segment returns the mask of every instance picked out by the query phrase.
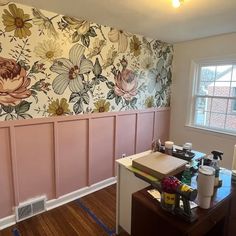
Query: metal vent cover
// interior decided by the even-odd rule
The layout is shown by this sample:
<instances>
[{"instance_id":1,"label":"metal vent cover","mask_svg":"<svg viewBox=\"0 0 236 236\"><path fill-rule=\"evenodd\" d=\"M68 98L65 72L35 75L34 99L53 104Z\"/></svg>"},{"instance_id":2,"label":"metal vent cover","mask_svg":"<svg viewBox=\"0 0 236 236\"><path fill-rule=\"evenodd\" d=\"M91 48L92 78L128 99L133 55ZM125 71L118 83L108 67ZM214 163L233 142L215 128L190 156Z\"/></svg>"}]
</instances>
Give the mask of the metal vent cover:
<instances>
[{"instance_id":1,"label":"metal vent cover","mask_svg":"<svg viewBox=\"0 0 236 236\"><path fill-rule=\"evenodd\" d=\"M37 198L29 200L29 201L22 203L21 202L17 208L16 206L16 221L18 222L33 216L45 211L46 209L46 197L44 196Z\"/></svg>"},{"instance_id":2,"label":"metal vent cover","mask_svg":"<svg viewBox=\"0 0 236 236\"><path fill-rule=\"evenodd\" d=\"M36 202L32 203L32 209L33 215L40 213L44 211L45 211L45 199L42 199Z\"/></svg>"},{"instance_id":3,"label":"metal vent cover","mask_svg":"<svg viewBox=\"0 0 236 236\"><path fill-rule=\"evenodd\" d=\"M18 220L22 220L27 218L31 216L32 214L32 210L31 205L24 205L26 206L18 207L17 212L18 218L17 216Z\"/></svg>"}]
</instances>

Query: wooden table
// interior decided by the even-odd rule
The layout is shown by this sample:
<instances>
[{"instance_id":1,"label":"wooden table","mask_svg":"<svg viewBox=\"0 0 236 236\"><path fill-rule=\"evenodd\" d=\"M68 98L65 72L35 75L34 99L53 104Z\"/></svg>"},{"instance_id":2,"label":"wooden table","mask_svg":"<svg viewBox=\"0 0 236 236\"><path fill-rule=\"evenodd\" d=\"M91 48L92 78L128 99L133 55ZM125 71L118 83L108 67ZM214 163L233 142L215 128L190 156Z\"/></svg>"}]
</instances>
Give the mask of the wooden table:
<instances>
[{"instance_id":1,"label":"wooden table","mask_svg":"<svg viewBox=\"0 0 236 236\"><path fill-rule=\"evenodd\" d=\"M217 188L212 199L210 208L206 210L198 208L193 209L198 216L198 220L193 223L188 223L177 216L163 210L157 200L153 199L147 192L148 187L137 192L132 195L132 212L131 235L134 236L154 236L163 235L167 236L171 235L178 236L193 236L212 235L216 236L221 235L235 236L236 212L235 195L236 187L231 185L231 173L227 170L221 170L221 178L223 182L222 188ZM193 181L193 185L195 185L196 181Z\"/></svg>"}]
</instances>

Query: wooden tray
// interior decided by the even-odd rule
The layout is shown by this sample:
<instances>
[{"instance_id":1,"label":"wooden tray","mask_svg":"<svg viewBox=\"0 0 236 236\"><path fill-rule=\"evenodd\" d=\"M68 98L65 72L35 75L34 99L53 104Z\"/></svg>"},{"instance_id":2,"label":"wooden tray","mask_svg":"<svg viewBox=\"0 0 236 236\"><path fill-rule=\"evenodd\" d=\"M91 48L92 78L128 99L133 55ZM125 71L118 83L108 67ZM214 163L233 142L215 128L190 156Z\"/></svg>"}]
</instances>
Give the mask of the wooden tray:
<instances>
[{"instance_id":1,"label":"wooden tray","mask_svg":"<svg viewBox=\"0 0 236 236\"><path fill-rule=\"evenodd\" d=\"M188 162L184 160L165 154L158 152L154 152L152 153L147 155L133 160L132 165L133 167L138 169L159 179L161 179L167 176L177 175L183 171L184 171L185 167L185 166Z\"/></svg>"}]
</instances>

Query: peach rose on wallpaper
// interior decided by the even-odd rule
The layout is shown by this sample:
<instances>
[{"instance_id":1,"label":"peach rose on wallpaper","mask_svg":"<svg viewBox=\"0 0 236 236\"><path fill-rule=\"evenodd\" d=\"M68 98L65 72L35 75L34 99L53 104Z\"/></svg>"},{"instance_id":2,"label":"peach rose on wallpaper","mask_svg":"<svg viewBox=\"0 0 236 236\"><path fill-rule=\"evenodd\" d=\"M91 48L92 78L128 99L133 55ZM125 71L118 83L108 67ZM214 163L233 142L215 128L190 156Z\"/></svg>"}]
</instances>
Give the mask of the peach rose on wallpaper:
<instances>
[{"instance_id":1,"label":"peach rose on wallpaper","mask_svg":"<svg viewBox=\"0 0 236 236\"><path fill-rule=\"evenodd\" d=\"M135 74L132 70L126 69L124 69L120 72L119 70L118 72L115 76L115 93L116 95L124 97L124 99L130 101L134 95L135 96L137 93L137 88L138 84L136 75Z\"/></svg>"},{"instance_id":2,"label":"peach rose on wallpaper","mask_svg":"<svg viewBox=\"0 0 236 236\"><path fill-rule=\"evenodd\" d=\"M0 104L7 106L9 105L14 106L20 103L22 99L28 98L31 94L31 91L26 88L30 85L30 79L26 77L26 70L19 65L16 61L12 59L8 59L1 57L0 58Z\"/></svg>"}]
</instances>

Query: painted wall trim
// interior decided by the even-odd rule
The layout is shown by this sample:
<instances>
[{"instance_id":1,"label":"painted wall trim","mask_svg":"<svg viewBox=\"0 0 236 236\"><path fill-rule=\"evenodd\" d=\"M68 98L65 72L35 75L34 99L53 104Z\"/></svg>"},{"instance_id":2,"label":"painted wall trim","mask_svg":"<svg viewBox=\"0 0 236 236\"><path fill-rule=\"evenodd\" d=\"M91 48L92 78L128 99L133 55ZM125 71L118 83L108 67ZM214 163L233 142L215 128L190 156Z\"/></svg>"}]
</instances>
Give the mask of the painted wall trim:
<instances>
[{"instance_id":1,"label":"painted wall trim","mask_svg":"<svg viewBox=\"0 0 236 236\"><path fill-rule=\"evenodd\" d=\"M170 108L157 108L140 111L136 110L134 111L99 114L85 114L86 117L80 116L54 118L46 118L40 122L36 119L31 119L19 121L3 122L5 127L0 123L0 136L3 142L1 142L3 150L10 150L1 158L3 165L0 167L7 169L7 174L4 175L0 185L7 190L1 203L0 219L10 216L14 206L18 206L19 202L23 202L30 198L37 196L46 195L49 202L49 209L52 204L60 205L67 201L87 193L91 187L95 186L102 181L112 178L116 175L115 165L115 160L124 154L129 155L150 149L153 138L157 139L159 138L163 141L168 139L169 129L169 120ZM8 136L6 132L7 128L9 132Z\"/></svg>"},{"instance_id":2,"label":"painted wall trim","mask_svg":"<svg viewBox=\"0 0 236 236\"><path fill-rule=\"evenodd\" d=\"M107 179L92 185L70 193L62 196L57 199L50 200L46 202L46 210L50 210L65 204L92 193L106 187L116 183L117 182L117 178L116 177L112 177L112 178ZM0 219L0 230L11 226L15 224L16 222L16 216L14 215L13 215Z\"/></svg>"},{"instance_id":3,"label":"painted wall trim","mask_svg":"<svg viewBox=\"0 0 236 236\"><path fill-rule=\"evenodd\" d=\"M0 124L0 128L12 126L16 127L19 126L26 126L36 124L52 123L57 122L71 121L78 120L83 120L100 118L109 117L113 117L117 115L119 116L126 115L137 114L144 113L148 113L157 111L161 112L162 111L166 111L170 110L170 107L161 107L157 108L150 108L142 110L118 111L120 112L111 112L95 113L74 115L64 116L49 117L43 118L27 119L23 120L5 121L1 121Z\"/></svg>"}]
</instances>

